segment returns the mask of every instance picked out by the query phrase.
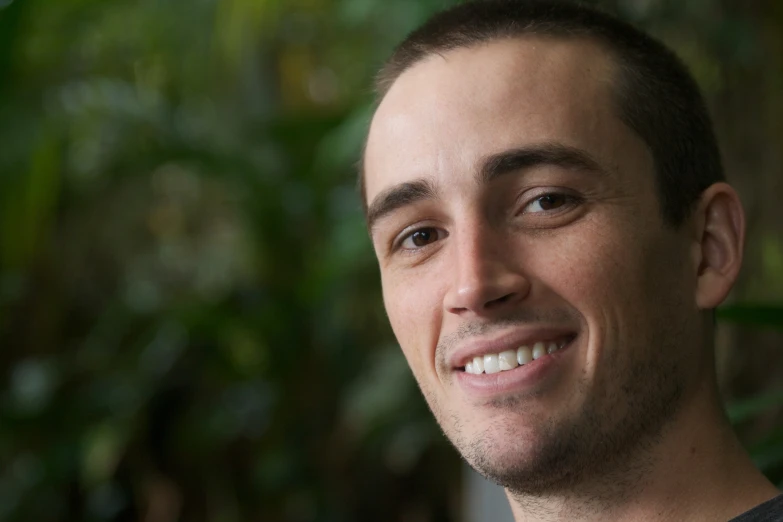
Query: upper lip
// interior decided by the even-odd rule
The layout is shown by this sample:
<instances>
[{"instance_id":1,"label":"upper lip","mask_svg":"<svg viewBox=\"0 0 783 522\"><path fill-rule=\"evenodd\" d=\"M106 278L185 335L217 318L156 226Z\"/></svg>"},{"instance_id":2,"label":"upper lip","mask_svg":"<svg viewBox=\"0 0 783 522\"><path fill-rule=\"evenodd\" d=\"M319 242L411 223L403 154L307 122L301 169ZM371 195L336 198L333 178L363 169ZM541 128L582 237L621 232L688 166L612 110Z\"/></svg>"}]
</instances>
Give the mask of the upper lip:
<instances>
[{"instance_id":1,"label":"upper lip","mask_svg":"<svg viewBox=\"0 0 783 522\"><path fill-rule=\"evenodd\" d=\"M494 354L510 350L514 350L523 345L529 346L538 341L547 341L559 339L566 337L572 337L576 335L575 330L561 327L536 327L532 328L518 329L490 338L470 338L460 343L456 349L448 355L447 361L450 367L455 369L463 367L476 357L488 354Z\"/></svg>"}]
</instances>

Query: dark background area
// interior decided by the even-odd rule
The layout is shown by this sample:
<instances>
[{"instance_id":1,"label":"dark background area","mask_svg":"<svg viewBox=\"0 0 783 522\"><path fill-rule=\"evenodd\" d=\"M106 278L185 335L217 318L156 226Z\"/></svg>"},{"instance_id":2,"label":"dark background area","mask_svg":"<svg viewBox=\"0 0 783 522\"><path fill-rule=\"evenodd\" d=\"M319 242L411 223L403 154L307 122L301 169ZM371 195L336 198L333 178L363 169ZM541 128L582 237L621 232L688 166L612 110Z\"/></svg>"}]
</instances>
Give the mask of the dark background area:
<instances>
[{"instance_id":1,"label":"dark background area","mask_svg":"<svg viewBox=\"0 0 783 522\"><path fill-rule=\"evenodd\" d=\"M382 307L379 278L355 188L355 165L371 110L373 74L398 41L435 9L454 3L437 0L0 0L0 521L320 521L459 522L462 498L460 462L430 417L390 331ZM783 2L772 0L609 0L596 3L662 38L685 58L705 92L717 125L728 173L746 204L749 232L745 270L730 302L719 313L717 353L720 378L732 418L758 465L779 485L783 484L783 89Z\"/></svg>"}]
</instances>

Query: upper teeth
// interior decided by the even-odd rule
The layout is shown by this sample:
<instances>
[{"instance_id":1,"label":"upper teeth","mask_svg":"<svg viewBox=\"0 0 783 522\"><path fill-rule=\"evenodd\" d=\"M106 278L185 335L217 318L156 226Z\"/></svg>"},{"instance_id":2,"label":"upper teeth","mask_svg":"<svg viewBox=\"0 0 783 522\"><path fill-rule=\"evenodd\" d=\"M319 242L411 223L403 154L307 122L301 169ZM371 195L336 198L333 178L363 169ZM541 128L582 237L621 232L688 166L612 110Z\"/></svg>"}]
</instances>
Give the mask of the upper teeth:
<instances>
[{"instance_id":1,"label":"upper teeth","mask_svg":"<svg viewBox=\"0 0 783 522\"><path fill-rule=\"evenodd\" d=\"M465 365L465 372L473 374L492 374L507 370L511 370L519 366L540 358L561 348L566 344L566 340L561 341L537 342L531 345L525 345L521 346L515 350L508 350L503 352L488 354L476 357Z\"/></svg>"}]
</instances>

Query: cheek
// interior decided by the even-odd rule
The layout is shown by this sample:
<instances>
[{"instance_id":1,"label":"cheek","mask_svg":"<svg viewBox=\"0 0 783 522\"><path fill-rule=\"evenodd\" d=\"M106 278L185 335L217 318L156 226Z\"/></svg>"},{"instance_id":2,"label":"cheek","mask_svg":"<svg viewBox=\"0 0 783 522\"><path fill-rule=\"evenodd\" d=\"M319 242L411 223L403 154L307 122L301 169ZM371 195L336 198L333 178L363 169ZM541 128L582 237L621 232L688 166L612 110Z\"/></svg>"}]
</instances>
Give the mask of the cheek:
<instances>
[{"instance_id":1,"label":"cheek","mask_svg":"<svg viewBox=\"0 0 783 522\"><path fill-rule=\"evenodd\" d=\"M589 222L564 234L551 237L547 250L553 253L548 259L537 261L536 271L542 275L543 283L578 311L587 322L594 348L600 352L604 343L625 345L651 342L662 336L662 330L676 328L677 317L689 315L686 297L689 283L683 263L687 258L687 250L668 234L652 228L652 224L635 221L626 216L624 220L615 219Z\"/></svg>"},{"instance_id":2,"label":"cheek","mask_svg":"<svg viewBox=\"0 0 783 522\"><path fill-rule=\"evenodd\" d=\"M628 261L621 258L617 241L605 230L591 227L576 227L567 234L554 235L548 240L546 245L539 245L541 251L548 252L548 255L536 256L536 267L532 270L541 275L544 283L573 305L577 306L605 300L612 292L616 291L619 284L628 275L624 274ZM584 313L588 310L579 310Z\"/></svg>"},{"instance_id":3,"label":"cheek","mask_svg":"<svg viewBox=\"0 0 783 522\"><path fill-rule=\"evenodd\" d=\"M549 252L547 256L536 256L534 271L544 285L577 310L588 324L593 334L602 338L630 327L635 327L645 320L645 310L659 283L658 277L660 252L654 252L649 239L638 233L634 233L630 226L626 229L608 225L619 222L615 219L607 224L596 220L555 235L538 245L540 251Z\"/></svg>"},{"instance_id":4,"label":"cheek","mask_svg":"<svg viewBox=\"0 0 783 522\"><path fill-rule=\"evenodd\" d=\"M420 382L425 375L435 368L434 358L435 348L437 344L442 316L442 283L438 278L421 274L414 274L415 270L409 273L393 272L382 275L383 298L387 314L393 331L414 374Z\"/></svg>"}]
</instances>

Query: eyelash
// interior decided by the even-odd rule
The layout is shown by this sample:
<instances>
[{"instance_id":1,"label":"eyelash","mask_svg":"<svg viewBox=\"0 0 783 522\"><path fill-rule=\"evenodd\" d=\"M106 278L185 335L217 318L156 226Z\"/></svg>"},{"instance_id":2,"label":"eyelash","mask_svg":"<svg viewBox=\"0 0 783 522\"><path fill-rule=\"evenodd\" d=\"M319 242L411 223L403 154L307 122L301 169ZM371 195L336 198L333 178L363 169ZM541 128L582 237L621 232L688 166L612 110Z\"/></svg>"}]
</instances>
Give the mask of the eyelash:
<instances>
[{"instance_id":1,"label":"eyelash","mask_svg":"<svg viewBox=\"0 0 783 522\"><path fill-rule=\"evenodd\" d=\"M559 213L574 207L582 202L582 199L577 196L561 191L551 191L538 194L524 204L520 213L521 214L526 214L525 210L529 208L533 204L540 201L545 198L552 197L562 198L563 202L561 206L551 210L544 210L532 213L535 214L554 214Z\"/></svg>"},{"instance_id":2,"label":"eyelash","mask_svg":"<svg viewBox=\"0 0 783 522\"><path fill-rule=\"evenodd\" d=\"M519 214L528 214L525 210L531 205L547 197L557 197L563 199L563 204L558 208L551 210L543 210L531 214L556 214L562 212L582 203L582 198L563 192L551 191L538 194L524 204ZM403 248L403 244L417 233L425 231L436 231L445 236L449 235L443 230L433 226L424 226L415 228L399 236L392 246L393 251L401 251L410 254L415 254L420 252L432 245L432 243L419 247L409 248Z\"/></svg>"},{"instance_id":3,"label":"eyelash","mask_svg":"<svg viewBox=\"0 0 783 522\"><path fill-rule=\"evenodd\" d=\"M401 251L410 254L417 253L430 246L432 243L420 247L408 248L403 248L403 244L417 233L427 231L435 231L444 236L448 235L445 231L433 226L424 226L415 228L400 236L395 242L393 246L393 251Z\"/></svg>"}]
</instances>

